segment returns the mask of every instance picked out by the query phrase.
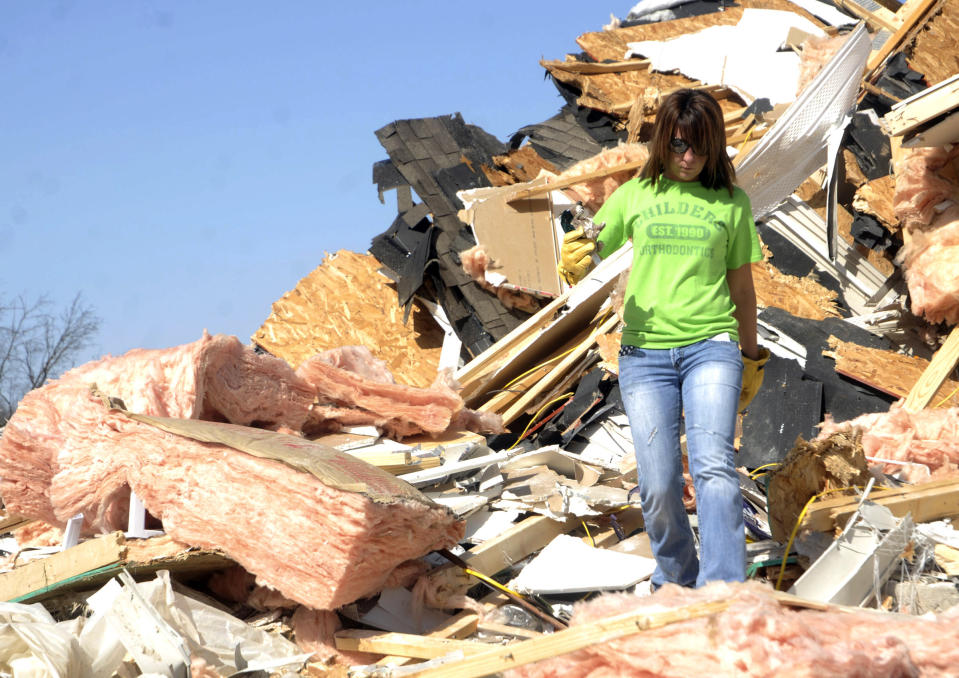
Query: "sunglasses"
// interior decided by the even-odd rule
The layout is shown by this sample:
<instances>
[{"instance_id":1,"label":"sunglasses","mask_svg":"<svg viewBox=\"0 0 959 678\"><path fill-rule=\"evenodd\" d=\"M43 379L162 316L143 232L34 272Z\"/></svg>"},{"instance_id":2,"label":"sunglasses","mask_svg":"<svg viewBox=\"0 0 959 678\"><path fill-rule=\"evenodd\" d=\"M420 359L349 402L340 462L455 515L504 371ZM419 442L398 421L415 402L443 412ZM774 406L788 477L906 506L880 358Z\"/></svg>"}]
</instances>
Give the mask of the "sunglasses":
<instances>
[{"instance_id":1,"label":"sunglasses","mask_svg":"<svg viewBox=\"0 0 959 678\"><path fill-rule=\"evenodd\" d=\"M685 154L686 151L691 148L691 144L682 138L674 137L669 141L669 147L672 152L679 155ZM694 147L693 154L702 156L706 154L698 152Z\"/></svg>"}]
</instances>

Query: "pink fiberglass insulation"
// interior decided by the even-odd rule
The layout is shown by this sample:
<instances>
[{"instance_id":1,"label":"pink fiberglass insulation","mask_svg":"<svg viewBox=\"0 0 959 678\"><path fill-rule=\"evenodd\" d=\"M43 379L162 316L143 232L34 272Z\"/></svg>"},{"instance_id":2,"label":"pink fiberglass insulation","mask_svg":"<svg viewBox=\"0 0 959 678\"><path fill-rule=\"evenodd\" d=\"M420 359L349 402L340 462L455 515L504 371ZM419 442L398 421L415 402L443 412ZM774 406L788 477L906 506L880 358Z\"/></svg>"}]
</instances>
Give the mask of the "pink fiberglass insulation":
<instances>
[{"instance_id":1,"label":"pink fiberglass insulation","mask_svg":"<svg viewBox=\"0 0 959 678\"><path fill-rule=\"evenodd\" d=\"M355 372L335 367L319 354L303 362L297 369L297 375L314 386L318 402L311 413L311 419L305 427L310 434L321 431L325 421L333 419L345 425L367 424L376 426L396 440L422 433L439 434L449 429L455 417L464 407L462 399L448 386L439 379L428 389L373 381Z\"/></svg>"},{"instance_id":2,"label":"pink fiberglass insulation","mask_svg":"<svg viewBox=\"0 0 959 678\"><path fill-rule=\"evenodd\" d=\"M294 611L290 621L296 644L303 651L312 653L311 661L345 666L373 664L383 655L360 652L336 650L334 634L342 628L342 623L336 612L324 610L314 610L301 606Z\"/></svg>"},{"instance_id":3,"label":"pink fiberglass insulation","mask_svg":"<svg viewBox=\"0 0 959 678\"><path fill-rule=\"evenodd\" d=\"M370 381L391 384L396 384L395 378L389 370L386 361L376 358L366 346L345 346L338 348L330 349L317 354L318 358L337 368L343 369L357 374Z\"/></svg>"},{"instance_id":4,"label":"pink fiberglass insulation","mask_svg":"<svg viewBox=\"0 0 959 678\"><path fill-rule=\"evenodd\" d=\"M959 152L959 144L950 149L939 147L921 147L905 150L895 168L895 189L893 199L893 205L896 216L907 230L921 229L930 224L935 214L935 206L954 195L956 187L937 173Z\"/></svg>"},{"instance_id":5,"label":"pink fiberglass insulation","mask_svg":"<svg viewBox=\"0 0 959 678\"><path fill-rule=\"evenodd\" d=\"M486 272L492 261L483 245L478 245L459 253L462 268L474 281L486 290L496 295L499 300L508 308L521 310L532 314L538 311L541 306L538 300L530 294L502 285L493 285L486 277Z\"/></svg>"},{"instance_id":6,"label":"pink fiberglass insulation","mask_svg":"<svg viewBox=\"0 0 959 678\"><path fill-rule=\"evenodd\" d=\"M911 310L914 314L923 316L933 323L946 322L950 324L959 324L959 205L953 205L934 217L928 230L915 231L899 253L898 258L902 265L909 290Z\"/></svg>"},{"instance_id":7,"label":"pink fiberglass insulation","mask_svg":"<svg viewBox=\"0 0 959 678\"><path fill-rule=\"evenodd\" d=\"M797 87L797 97L840 49L847 40L848 35L838 35L836 36L812 36L803 42L800 57L800 63Z\"/></svg>"},{"instance_id":8,"label":"pink fiberglass insulation","mask_svg":"<svg viewBox=\"0 0 959 678\"><path fill-rule=\"evenodd\" d=\"M648 158L648 150L644 144L636 143L627 143L614 147L605 149L593 157L580 161L558 176L557 181L564 180L632 162L645 162ZM616 188L637 175L639 169L631 169L606 176L588 180L563 190L572 198L581 203L594 214L613 192Z\"/></svg>"},{"instance_id":9,"label":"pink fiberglass insulation","mask_svg":"<svg viewBox=\"0 0 959 678\"><path fill-rule=\"evenodd\" d=\"M698 603L729 600L731 605L723 612L660 627L591 646L507 672L507 678L559 676L566 678L603 678L626 675L637 678L707 676L748 676L896 678L911 676L959 676L959 625L949 615L918 617L864 611L850 612L791 609L777 603L768 587L757 583L733 584L717 582L700 589L687 589L669 584L647 598L622 593L604 595L575 607L570 628L628 613L654 613Z\"/></svg>"},{"instance_id":10,"label":"pink fiberglass insulation","mask_svg":"<svg viewBox=\"0 0 959 678\"><path fill-rule=\"evenodd\" d=\"M314 389L300 379L283 360L256 353L231 336L205 334L201 340L183 346L155 350L137 349L118 357L107 357L72 369L58 379L25 395L0 439L0 492L9 511L61 526L77 512L84 512L87 524L110 530L125 523L127 489L112 459L96 451L104 408L88 398L92 384L104 395L120 398L128 410L150 415L213 420L273 428L283 426L299 431L308 415ZM61 504L50 496L55 483L70 498Z\"/></svg>"},{"instance_id":11,"label":"pink fiberglass insulation","mask_svg":"<svg viewBox=\"0 0 959 678\"><path fill-rule=\"evenodd\" d=\"M928 408L912 413L902 408L900 404L894 404L888 412L864 414L840 424L827 419L817 439L824 439L833 433L858 429L862 432L861 442L867 457L917 463L927 466L935 477L944 477L959 474L959 408ZM901 470L896 464L884 464L883 472L892 473Z\"/></svg>"},{"instance_id":12,"label":"pink fiberglass insulation","mask_svg":"<svg viewBox=\"0 0 959 678\"><path fill-rule=\"evenodd\" d=\"M360 492L346 491L281 462L248 454L218 443L203 443L137 422L116 411L109 411L102 422L98 450L121 468L121 475L173 540L202 548L219 549L256 576L256 583L274 589L287 598L316 609L332 609L381 590L395 568L432 550L454 546L463 535L463 523L445 508L406 495L374 499ZM343 453L329 450L332 463L346 469L358 469L366 483L399 483L392 476Z\"/></svg>"}]
</instances>

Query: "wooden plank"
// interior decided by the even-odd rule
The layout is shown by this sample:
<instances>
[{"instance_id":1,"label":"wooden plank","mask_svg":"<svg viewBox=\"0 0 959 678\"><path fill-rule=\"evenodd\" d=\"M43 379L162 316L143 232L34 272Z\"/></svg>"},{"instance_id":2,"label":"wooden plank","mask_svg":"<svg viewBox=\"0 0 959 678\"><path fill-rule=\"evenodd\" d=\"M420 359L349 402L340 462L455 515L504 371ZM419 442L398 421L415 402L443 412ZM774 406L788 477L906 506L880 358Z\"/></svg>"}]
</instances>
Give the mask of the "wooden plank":
<instances>
[{"instance_id":1,"label":"wooden plank","mask_svg":"<svg viewBox=\"0 0 959 678\"><path fill-rule=\"evenodd\" d=\"M903 517L910 512L915 523L919 523L959 515L959 480L953 478L888 490L875 490L869 494L869 500L887 507L896 517ZM823 532L829 532L838 527L842 526L857 509L860 500L858 496L828 498L813 504L807 511L800 528Z\"/></svg>"},{"instance_id":2,"label":"wooden plank","mask_svg":"<svg viewBox=\"0 0 959 678\"><path fill-rule=\"evenodd\" d=\"M828 341L834 350L822 353L836 360L836 372L851 379L858 381L884 393L900 398L906 397L929 365L929 361L915 356L909 356L892 351L865 347L849 342L844 342L831 336ZM959 382L947 378L935 394L933 400L936 405L959 406Z\"/></svg>"},{"instance_id":3,"label":"wooden plank","mask_svg":"<svg viewBox=\"0 0 959 678\"><path fill-rule=\"evenodd\" d=\"M426 637L440 639L444 638L455 639L462 639L471 635L476 631L478 623L478 614L468 611L463 611L452 617L428 633ZM412 658L406 656L392 655L387 655L377 660L376 665L390 665L397 666L409 663ZM502 596L505 602L505 597L500 594L492 594L498 597Z\"/></svg>"},{"instance_id":4,"label":"wooden plank","mask_svg":"<svg viewBox=\"0 0 959 678\"><path fill-rule=\"evenodd\" d=\"M541 60L539 65L549 69L556 69L572 73L583 74L618 73L637 70L648 70L650 63L648 59L630 59L616 62L593 62L571 61L553 61Z\"/></svg>"},{"instance_id":5,"label":"wooden plank","mask_svg":"<svg viewBox=\"0 0 959 678\"><path fill-rule=\"evenodd\" d=\"M31 561L9 572L0 574L0 600L14 602L29 599L31 594L48 588L58 583L97 569L118 563L123 559L126 550L123 532L115 532L85 541L69 549L45 558Z\"/></svg>"},{"instance_id":6,"label":"wooden plank","mask_svg":"<svg viewBox=\"0 0 959 678\"><path fill-rule=\"evenodd\" d=\"M872 31L882 30L883 29L893 33L899 29L902 24L903 20L894 13L884 7L880 7L871 11L854 0L834 0L835 4L839 7L846 10L857 17L864 20Z\"/></svg>"},{"instance_id":7,"label":"wooden plank","mask_svg":"<svg viewBox=\"0 0 959 678\"><path fill-rule=\"evenodd\" d=\"M907 396L903 405L904 409L911 412L919 411L928 405L945 380L959 362L959 326L955 326L946 340L933 357L929 365Z\"/></svg>"},{"instance_id":8,"label":"wooden plank","mask_svg":"<svg viewBox=\"0 0 959 678\"><path fill-rule=\"evenodd\" d=\"M914 6L911 12L903 17L902 23L886 41L880 50L870 56L867 62L865 80L873 82L878 75L878 71L885 61L905 40L912 30L918 26L926 13L935 5L944 0L922 0L922 2Z\"/></svg>"},{"instance_id":9,"label":"wooden plank","mask_svg":"<svg viewBox=\"0 0 959 678\"><path fill-rule=\"evenodd\" d=\"M0 534L4 533L23 526L29 523L33 522L33 520L13 514L0 513Z\"/></svg>"},{"instance_id":10,"label":"wooden plank","mask_svg":"<svg viewBox=\"0 0 959 678\"><path fill-rule=\"evenodd\" d=\"M359 629L338 630L334 635L335 646L339 650L384 654L423 659L431 659L456 651L461 651L468 656L488 651L489 645L479 642L392 632L383 632Z\"/></svg>"},{"instance_id":11,"label":"wooden plank","mask_svg":"<svg viewBox=\"0 0 959 678\"><path fill-rule=\"evenodd\" d=\"M550 183L521 190L508 197L507 202L514 202L575 185L583 182L606 177L616 173L639 169L644 165L646 161L633 161L624 164L603 168L596 171Z\"/></svg>"},{"instance_id":12,"label":"wooden plank","mask_svg":"<svg viewBox=\"0 0 959 678\"><path fill-rule=\"evenodd\" d=\"M596 337L611 332L619 322L619 317L613 314L605 321L584 341L565 357L551 370L549 374L540 380L535 387L525 393L502 414L504 424L507 425L518 417L540 393L552 385L565 374L569 367L581 358L585 352L595 345Z\"/></svg>"},{"instance_id":13,"label":"wooden plank","mask_svg":"<svg viewBox=\"0 0 959 678\"><path fill-rule=\"evenodd\" d=\"M731 599L694 604L674 609L650 613L628 613L592 623L574 627L537 638L486 651L455 663L427 669L415 674L418 678L472 678L494 674L541 660L569 653L588 646L603 643L640 632L669 625L678 622L717 614L731 606Z\"/></svg>"}]
</instances>

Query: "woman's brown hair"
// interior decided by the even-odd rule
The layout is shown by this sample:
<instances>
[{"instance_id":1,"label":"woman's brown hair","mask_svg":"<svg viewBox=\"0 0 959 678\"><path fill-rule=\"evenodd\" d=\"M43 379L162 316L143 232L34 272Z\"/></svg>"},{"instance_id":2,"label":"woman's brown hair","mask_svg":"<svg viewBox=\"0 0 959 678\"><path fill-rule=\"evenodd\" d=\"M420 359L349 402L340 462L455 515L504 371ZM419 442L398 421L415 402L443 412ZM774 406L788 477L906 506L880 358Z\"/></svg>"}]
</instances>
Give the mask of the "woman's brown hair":
<instances>
[{"instance_id":1,"label":"woman's brown hair","mask_svg":"<svg viewBox=\"0 0 959 678\"><path fill-rule=\"evenodd\" d=\"M735 178L735 170L726 152L725 127L722 111L715 99L706 92L690 89L682 89L673 92L663 101L657 113L652 137L648 144L650 155L640 173L640 177L650 179L655 187L665 169L670 150L670 142L677 129L698 155L704 155L708 158L699 178L701 185L713 189L726 188L732 197Z\"/></svg>"}]
</instances>

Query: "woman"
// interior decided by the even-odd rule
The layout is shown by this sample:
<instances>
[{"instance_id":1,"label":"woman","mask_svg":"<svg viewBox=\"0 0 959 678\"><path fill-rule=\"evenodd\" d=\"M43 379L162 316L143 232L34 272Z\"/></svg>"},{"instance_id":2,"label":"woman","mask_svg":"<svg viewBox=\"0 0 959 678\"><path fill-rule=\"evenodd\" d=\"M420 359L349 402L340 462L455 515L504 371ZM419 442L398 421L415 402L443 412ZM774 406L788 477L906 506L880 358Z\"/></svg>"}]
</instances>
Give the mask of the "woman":
<instances>
[{"instance_id":1,"label":"woman","mask_svg":"<svg viewBox=\"0 0 959 678\"><path fill-rule=\"evenodd\" d=\"M746 362L748 382L743 396L754 396L768 351L761 358L756 336L756 303L750 264L762 257L747 195L733 183L736 173L726 153L723 115L716 101L706 93L688 89L674 92L664 100L656 118L648 159L639 176L618 188L595 215L594 223L606 223L598 238L598 255L606 257L631 239L634 259L627 287L619 368L620 389L632 430L644 518L657 566L651 581L654 589L667 582L698 587L711 580L743 581L745 573L745 540L740 489L734 462L734 430ZM696 492L701 561L697 558L694 538L683 503L683 467L679 433L684 419L690 473ZM576 248L575 238L568 238L564 250Z\"/></svg>"}]
</instances>

